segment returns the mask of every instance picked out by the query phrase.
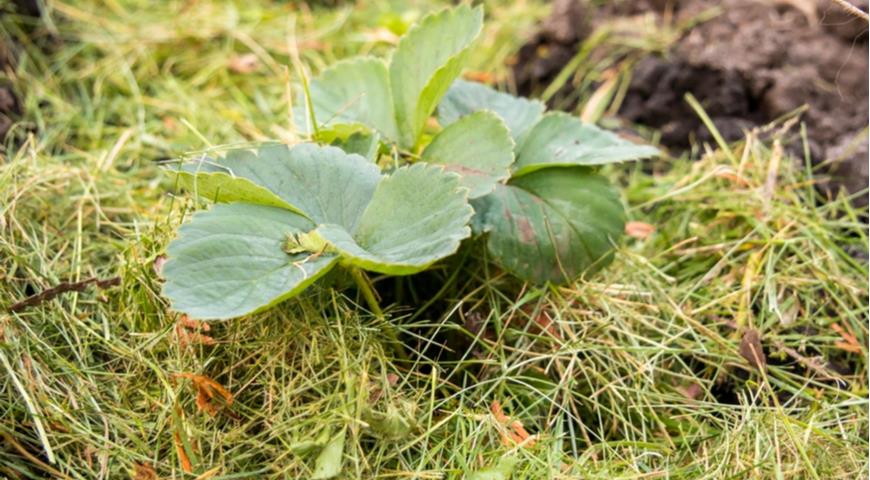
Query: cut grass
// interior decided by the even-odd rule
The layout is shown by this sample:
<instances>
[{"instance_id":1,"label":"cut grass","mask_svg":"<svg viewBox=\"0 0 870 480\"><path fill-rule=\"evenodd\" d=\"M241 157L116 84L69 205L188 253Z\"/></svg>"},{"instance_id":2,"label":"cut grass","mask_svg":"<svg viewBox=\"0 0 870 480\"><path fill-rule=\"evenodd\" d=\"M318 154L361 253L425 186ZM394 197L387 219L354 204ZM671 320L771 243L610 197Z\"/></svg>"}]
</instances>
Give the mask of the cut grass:
<instances>
[{"instance_id":1,"label":"cut grass","mask_svg":"<svg viewBox=\"0 0 870 480\"><path fill-rule=\"evenodd\" d=\"M752 134L729 154L710 150L697 162L675 159L609 171L624 184L632 218L657 227L649 238L625 241L613 266L594 278L565 288L536 289L522 286L477 258L479 250L450 259L432 272L400 280L376 279L375 285L411 356L411 363L395 360L385 330L344 278L262 315L212 325L208 333L180 325L160 295L155 263L193 202L165 193L174 190L154 161L207 146L285 137L289 131L283 65L287 63L288 17L293 14L302 61L316 70L345 54L388 49L368 36L396 5L385 3L313 14L281 4L226 9L201 1L192 9L181 3L149 8L56 3L52 18L61 44L42 54L21 31L22 19L0 19L5 37L15 36L26 48L13 79L25 93L27 115L0 164L0 302L2 307L64 281L121 275L118 288L69 293L17 314L0 313L0 475L12 478L123 478L153 470L162 478L309 478L315 468L319 438L347 429L342 475L347 478L460 478L509 456L518 460L513 478L863 478L868 468L867 263L850 255L867 250L866 214L842 198L818 205L812 175L774 146L787 132ZM489 30L476 66L500 65L520 37L514 21L539 7L491 7ZM178 373L207 375L232 392L233 403L211 398L218 414L203 413L193 382ZM739 353L746 328L759 330L769 366L761 373ZM241 75L226 69L232 56L250 52L260 57L260 71ZM517 446L515 419L534 436ZM491 411L497 400L510 421Z\"/></svg>"}]
</instances>

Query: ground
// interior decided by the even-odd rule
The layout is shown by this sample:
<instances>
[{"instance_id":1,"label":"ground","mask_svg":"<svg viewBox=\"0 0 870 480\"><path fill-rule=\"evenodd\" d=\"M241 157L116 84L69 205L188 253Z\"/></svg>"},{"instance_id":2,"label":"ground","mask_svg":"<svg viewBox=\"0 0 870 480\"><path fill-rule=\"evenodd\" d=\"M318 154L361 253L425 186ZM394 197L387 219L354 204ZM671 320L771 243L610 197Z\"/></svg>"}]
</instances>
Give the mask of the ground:
<instances>
[{"instance_id":1,"label":"ground","mask_svg":"<svg viewBox=\"0 0 870 480\"><path fill-rule=\"evenodd\" d=\"M302 62L314 71L357 51L384 54L402 27L442 3L373 1L324 9L280 2L199 2L52 2L47 22L10 15L0 17L3 39L17 44L17 66L3 73L18 92L23 112L0 157L0 474L9 478L310 478L316 469L338 463L344 478L507 478L485 468L512 466L514 478L866 478L868 442L866 210L844 195L820 199L809 155L796 159L782 142L803 136L798 124L762 126L730 145L709 140L683 156L611 168L604 172L620 184L633 222L611 268L566 287L537 288L518 284L469 250L423 275L374 283L411 360L396 359L385 331L352 289L319 289L261 315L205 325L170 312L159 292L161 258L177 227L197 204L174 188L158 161L214 145L292 138L285 91L296 72L285 67L296 44ZM487 31L467 75L511 89L510 63L548 9L537 2L487 1ZM118 277L118 286L87 287L11 313L13 303L65 282ZM596 104L597 81L576 84L579 113L613 126L615 110ZM344 430L347 438L341 458L324 454L324 444ZM600 80L603 72L590 68L587 75ZM640 129L654 142L656 129Z\"/></svg>"},{"instance_id":2,"label":"ground","mask_svg":"<svg viewBox=\"0 0 870 480\"><path fill-rule=\"evenodd\" d=\"M604 2L598 7L592 0L556 0L554 10L536 34L521 50L514 69L519 90L527 95L543 91L552 105L564 109L577 108L588 102L578 84L597 82L597 102L616 109L623 120L656 128L661 142L675 153L714 139L684 97L694 94L727 142L743 138L745 130L800 113L800 121L807 125L810 158L818 167L818 185L822 194L834 197L841 186L853 193L865 191L868 183L868 22L852 16L831 0L724 0L652 0ZM785 146L800 158L805 142L796 134L783 138ZM867 10L865 0L855 3ZM856 198L864 203L865 194Z\"/></svg>"}]
</instances>

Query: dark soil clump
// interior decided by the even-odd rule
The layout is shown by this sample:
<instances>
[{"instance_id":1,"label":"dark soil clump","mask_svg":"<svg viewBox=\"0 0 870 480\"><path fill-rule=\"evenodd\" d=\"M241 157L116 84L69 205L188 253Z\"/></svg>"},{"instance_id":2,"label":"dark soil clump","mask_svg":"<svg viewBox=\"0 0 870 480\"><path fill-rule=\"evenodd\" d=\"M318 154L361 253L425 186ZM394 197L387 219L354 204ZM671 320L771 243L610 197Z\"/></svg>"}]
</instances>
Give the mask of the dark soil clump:
<instances>
[{"instance_id":1,"label":"dark soil clump","mask_svg":"<svg viewBox=\"0 0 870 480\"><path fill-rule=\"evenodd\" d=\"M11 85L5 83L0 80L0 143L1 145L9 129L12 125L14 118L21 114L21 110L20 105ZM11 52L7 45L0 39L0 71L4 71L11 68Z\"/></svg>"},{"instance_id":2,"label":"dark soil clump","mask_svg":"<svg viewBox=\"0 0 870 480\"><path fill-rule=\"evenodd\" d=\"M15 119L22 114L22 107L11 83L5 79L6 74L13 70L15 61L14 46L5 39L0 38L0 149L3 148L5 138ZM38 17L40 13L39 3L35 0L14 0L8 5L0 7L0 15L5 15L11 13L31 17Z\"/></svg>"},{"instance_id":3,"label":"dark soil clump","mask_svg":"<svg viewBox=\"0 0 870 480\"><path fill-rule=\"evenodd\" d=\"M688 30L665 57L647 56L636 65L632 82L619 111L625 120L661 129L663 145L682 151L697 141L712 141L710 134L684 99L686 92L695 95L727 141L739 140L747 129L766 124L805 105L809 107L801 119L806 122L813 163L825 165L821 170L833 177L826 190L834 191L842 186L854 194L868 187L868 51L866 22L850 16L830 0L820 0L814 8L807 8L808 2L751 0L699 0L618 2L594 11L582 0L556 1L552 18L543 24L541 31L520 54L515 73L519 89L528 95L554 78L590 32L589 18L594 25L615 17L642 13L662 16L666 9L678 24L717 7L722 13ZM573 36L565 31L565 24L579 25ZM794 141L791 148L802 156L800 141ZM867 11L867 0L853 3ZM546 59L537 54L546 49ZM576 21L582 15L586 20Z\"/></svg>"}]
</instances>

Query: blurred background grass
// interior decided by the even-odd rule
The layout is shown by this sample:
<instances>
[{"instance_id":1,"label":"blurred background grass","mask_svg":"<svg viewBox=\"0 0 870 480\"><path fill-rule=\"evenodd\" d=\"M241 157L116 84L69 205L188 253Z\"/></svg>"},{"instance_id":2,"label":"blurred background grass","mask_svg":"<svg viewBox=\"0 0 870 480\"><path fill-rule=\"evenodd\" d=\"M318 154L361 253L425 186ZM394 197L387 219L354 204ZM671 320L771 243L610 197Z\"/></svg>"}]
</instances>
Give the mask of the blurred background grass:
<instances>
[{"instance_id":1,"label":"blurred background grass","mask_svg":"<svg viewBox=\"0 0 870 480\"><path fill-rule=\"evenodd\" d=\"M346 430L342 478L500 478L498 465L521 478L867 478L867 263L851 254L867 250L866 210L857 211L845 197L823 205L816 200L812 172L777 148L778 128L756 132L727 152L701 145L693 162L684 157L607 170L623 186L632 219L655 227L654 233L627 238L612 267L590 281L563 288L537 289L518 285L482 262L454 257L429 274L399 282L410 293L390 310L414 359L411 364L393 360L381 329L350 293L321 289L262 315L204 326L180 320L160 297L156 263L186 213L199 205L174 191L156 162L213 145L291 138L286 87L298 79L288 66L293 48L313 74L339 58L359 53L388 54L396 38L416 19L447 2L225 2L204 0L165 2L105 1L51 2L40 20L4 12L0 24L3 41L18 45L17 65L2 74L19 91L25 113L8 138L0 162L0 305L6 306L61 282L120 276L119 287L66 294L24 312L0 314L0 474L9 478L311 478L327 438ZM486 1L486 31L468 74L510 89L510 59L549 9L544 1ZM595 101L597 67L589 66L575 94L596 118L611 122ZM745 354L747 330L760 332L767 368L753 368ZM647 24L632 48L658 49L672 34ZM430 305L421 310L431 284L442 286ZM376 285L386 298L395 284L381 278ZM205 376L224 387L232 400L202 381Z\"/></svg>"}]
</instances>

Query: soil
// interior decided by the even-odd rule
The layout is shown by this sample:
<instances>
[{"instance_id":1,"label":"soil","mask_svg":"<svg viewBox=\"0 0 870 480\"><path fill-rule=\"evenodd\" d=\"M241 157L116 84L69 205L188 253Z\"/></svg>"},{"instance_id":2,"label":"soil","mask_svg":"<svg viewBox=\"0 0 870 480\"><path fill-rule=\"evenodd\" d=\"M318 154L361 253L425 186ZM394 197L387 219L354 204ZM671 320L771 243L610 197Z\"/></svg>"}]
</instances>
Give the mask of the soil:
<instances>
[{"instance_id":1,"label":"soil","mask_svg":"<svg viewBox=\"0 0 870 480\"><path fill-rule=\"evenodd\" d=\"M7 133L16 118L22 114L21 104L10 81L5 81L3 73L11 72L14 68L15 61L14 46L5 39L0 39L0 150L2 150ZM13 0L7 7L0 7L0 16L10 12L25 16L36 17L40 15L40 9L38 0Z\"/></svg>"},{"instance_id":2,"label":"soil","mask_svg":"<svg viewBox=\"0 0 870 480\"><path fill-rule=\"evenodd\" d=\"M20 105L11 85L0 83L0 143L1 145L7 133L13 122L13 118L21 114ZM0 71L5 71L11 67L12 63L10 48L0 39Z\"/></svg>"},{"instance_id":3,"label":"soil","mask_svg":"<svg viewBox=\"0 0 870 480\"><path fill-rule=\"evenodd\" d=\"M661 130L663 145L676 150L686 149L694 142L711 140L710 134L683 98L689 91L699 100L727 141L739 140L747 129L766 124L807 104L809 108L801 118L806 122L812 159L832 180L824 186L830 193L842 187L853 193L868 188L868 58L867 23L851 16L830 0L648 0L613 2L596 9L583 0L556 0L552 16L543 23L541 29L521 51L513 72L520 92L531 95L550 82L574 55L580 43L598 25L616 17L644 14L658 17L671 14L676 22L687 21L716 6L722 13L688 30L664 57L649 55L638 62L628 91L620 108L621 118ZM790 147L802 156L802 146L796 135ZM867 0L852 0L852 4L867 11ZM866 195L856 203L867 205Z\"/></svg>"}]
</instances>

